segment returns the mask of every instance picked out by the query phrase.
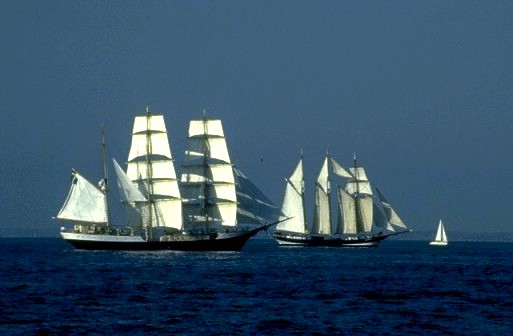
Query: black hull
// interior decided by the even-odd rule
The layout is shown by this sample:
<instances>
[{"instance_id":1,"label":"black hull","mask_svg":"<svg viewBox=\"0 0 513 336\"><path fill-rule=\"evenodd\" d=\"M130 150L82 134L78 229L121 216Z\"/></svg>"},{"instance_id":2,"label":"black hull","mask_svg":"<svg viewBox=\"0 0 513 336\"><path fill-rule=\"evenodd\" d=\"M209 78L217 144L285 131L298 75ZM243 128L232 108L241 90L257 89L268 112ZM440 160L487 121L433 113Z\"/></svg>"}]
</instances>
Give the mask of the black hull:
<instances>
[{"instance_id":1,"label":"black hull","mask_svg":"<svg viewBox=\"0 0 513 336\"><path fill-rule=\"evenodd\" d=\"M279 243L280 245L289 246L301 246L324 247L362 247L366 248L371 247L377 247L381 241L391 236L399 234L404 232L395 233L388 235L379 235L362 238L344 238L325 236L289 234L284 232L275 232L274 237Z\"/></svg>"},{"instance_id":2,"label":"black hull","mask_svg":"<svg viewBox=\"0 0 513 336\"><path fill-rule=\"evenodd\" d=\"M259 232L268 227L266 226L225 238L201 238L185 240L167 241L118 241L95 239L72 239L64 237L64 239L74 246L76 249L87 250L116 250L139 251L152 251L163 250L186 251L240 251L248 240Z\"/></svg>"}]
</instances>

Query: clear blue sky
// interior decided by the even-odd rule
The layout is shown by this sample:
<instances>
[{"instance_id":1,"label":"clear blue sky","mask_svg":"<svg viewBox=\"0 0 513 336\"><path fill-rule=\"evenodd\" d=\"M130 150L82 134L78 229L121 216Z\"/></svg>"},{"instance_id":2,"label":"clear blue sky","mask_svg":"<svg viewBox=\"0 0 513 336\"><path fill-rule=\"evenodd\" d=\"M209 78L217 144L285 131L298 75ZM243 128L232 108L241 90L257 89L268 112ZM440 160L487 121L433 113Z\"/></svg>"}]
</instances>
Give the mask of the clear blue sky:
<instances>
[{"instance_id":1,"label":"clear blue sky","mask_svg":"<svg viewBox=\"0 0 513 336\"><path fill-rule=\"evenodd\" d=\"M223 120L233 161L276 203L281 205L285 179L297 164L300 148L304 150L310 218L313 205L313 185L327 147L336 159L348 166L355 151L368 173L413 230L435 230L438 219L443 217L449 230L513 232L513 6L511 1L44 1L6 1L0 1L0 151L1 155L0 204L1 214L0 235L56 235L62 224L49 219L59 210L68 190L70 168L76 168L94 180L100 173L100 126L106 124L110 155L126 161L133 117L149 104L153 111L164 113L177 165L181 162L188 120L201 116L202 110Z\"/></svg>"}]
</instances>

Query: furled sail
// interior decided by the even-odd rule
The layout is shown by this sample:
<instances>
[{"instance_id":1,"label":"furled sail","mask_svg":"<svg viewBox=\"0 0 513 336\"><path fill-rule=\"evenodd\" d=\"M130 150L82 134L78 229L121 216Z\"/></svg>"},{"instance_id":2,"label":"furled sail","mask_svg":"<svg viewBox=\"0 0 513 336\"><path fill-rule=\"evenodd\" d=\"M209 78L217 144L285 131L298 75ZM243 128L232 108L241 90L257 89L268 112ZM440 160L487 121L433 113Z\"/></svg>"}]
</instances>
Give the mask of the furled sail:
<instances>
[{"instance_id":1,"label":"furled sail","mask_svg":"<svg viewBox=\"0 0 513 336\"><path fill-rule=\"evenodd\" d=\"M183 197L184 224L190 228L233 227L237 225L237 198L234 173L223 131L221 120L215 119L191 120L189 127L182 175L180 180Z\"/></svg>"},{"instance_id":2,"label":"furled sail","mask_svg":"<svg viewBox=\"0 0 513 336\"><path fill-rule=\"evenodd\" d=\"M72 184L67 198L63 206L55 218L62 220L94 224L107 224L108 219L107 214L106 196L105 192L87 180L87 179L77 172L73 170L72 173Z\"/></svg>"},{"instance_id":3,"label":"furled sail","mask_svg":"<svg viewBox=\"0 0 513 336\"><path fill-rule=\"evenodd\" d=\"M131 146L128 158L127 176L145 197L148 205L141 208L142 222L145 227L168 227L178 229L182 229L182 206L181 198L172 158L167 132L163 115L157 114L151 114L147 109L147 114L135 117L133 128Z\"/></svg>"},{"instance_id":4,"label":"furled sail","mask_svg":"<svg viewBox=\"0 0 513 336\"><path fill-rule=\"evenodd\" d=\"M376 188L376 191L380 200L381 204L382 205L389 224L400 228L404 230L408 230L404 222L403 221L385 198L378 188ZM394 231L393 226L391 231Z\"/></svg>"},{"instance_id":5,"label":"furled sail","mask_svg":"<svg viewBox=\"0 0 513 336\"><path fill-rule=\"evenodd\" d=\"M279 216L279 210L266 195L253 184L243 173L240 169L234 167L238 205L237 212L237 222L240 224L261 225L264 223L268 223L276 221Z\"/></svg>"},{"instance_id":6,"label":"furled sail","mask_svg":"<svg viewBox=\"0 0 513 336\"><path fill-rule=\"evenodd\" d=\"M306 220L305 222L304 199L304 190L303 167L303 159L302 156L293 173L286 181L286 187L284 199L281 211L280 221L289 217L291 218L278 224L276 229L286 231L301 233L307 233Z\"/></svg>"},{"instance_id":7,"label":"furled sail","mask_svg":"<svg viewBox=\"0 0 513 336\"><path fill-rule=\"evenodd\" d=\"M331 221L330 193L329 162L329 157L326 156L317 180L316 185L315 199L314 218L312 230L312 233L319 234L325 234L329 235L332 234Z\"/></svg>"}]
</instances>

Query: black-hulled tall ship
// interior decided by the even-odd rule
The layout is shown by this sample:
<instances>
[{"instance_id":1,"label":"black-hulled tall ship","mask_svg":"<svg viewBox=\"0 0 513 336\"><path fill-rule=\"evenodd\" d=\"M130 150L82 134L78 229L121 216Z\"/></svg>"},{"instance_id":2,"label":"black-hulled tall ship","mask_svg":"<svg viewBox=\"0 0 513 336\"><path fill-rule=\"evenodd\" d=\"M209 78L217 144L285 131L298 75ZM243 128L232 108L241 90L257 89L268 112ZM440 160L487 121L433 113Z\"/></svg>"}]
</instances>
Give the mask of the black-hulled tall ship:
<instances>
[{"instance_id":1,"label":"black-hulled tall ship","mask_svg":"<svg viewBox=\"0 0 513 336\"><path fill-rule=\"evenodd\" d=\"M303 155L293 173L286 181L286 189L282 209L282 222L277 225L274 236L280 245L321 246L346 247L375 247L383 240L391 236L409 232L405 224L378 189L372 187L363 167L357 166L355 156L353 167L347 170L327 154L315 185L315 199L314 218L311 227L307 224L305 209L303 166ZM331 181L334 176L344 182L336 187L337 195L337 222L332 221ZM374 201L374 189L379 199L379 204Z\"/></svg>"},{"instance_id":2,"label":"black-hulled tall ship","mask_svg":"<svg viewBox=\"0 0 513 336\"><path fill-rule=\"evenodd\" d=\"M65 202L56 219L75 223L71 229L61 228L61 236L78 249L101 250L173 250L196 251L239 251L249 239L259 232L277 223L272 221L277 218L278 211L271 201L232 164L225 139L221 120L206 118L190 121L184 161L180 178L176 175L163 114L151 114L147 109L146 114L135 117L126 171L113 159L121 201L127 214L127 224L114 226L110 221L108 200L109 182L105 160L105 141L102 142L104 162L104 176L97 187L73 169L71 189Z\"/></svg>"}]
</instances>

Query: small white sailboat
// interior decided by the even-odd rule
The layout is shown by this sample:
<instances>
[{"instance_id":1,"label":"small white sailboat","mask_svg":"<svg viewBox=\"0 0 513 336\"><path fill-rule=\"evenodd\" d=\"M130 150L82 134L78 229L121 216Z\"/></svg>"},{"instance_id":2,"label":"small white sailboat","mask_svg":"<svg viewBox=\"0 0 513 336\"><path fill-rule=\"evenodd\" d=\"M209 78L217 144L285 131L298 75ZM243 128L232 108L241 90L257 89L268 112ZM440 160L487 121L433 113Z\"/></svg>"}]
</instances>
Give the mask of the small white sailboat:
<instances>
[{"instance_id":1,"label":"small white sailboat","mask_svg":"<svg viewBox=\"0 0 513 336\"><path fill-rule=\"evenodd\" d=\"M448 242L444 227L442 220L440 218L440 220L436 235L435 240L430 242L430 245L433 246L445 246L449 243Z\"/></svg>"}]
</instances>

